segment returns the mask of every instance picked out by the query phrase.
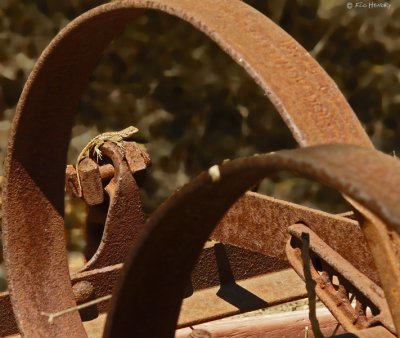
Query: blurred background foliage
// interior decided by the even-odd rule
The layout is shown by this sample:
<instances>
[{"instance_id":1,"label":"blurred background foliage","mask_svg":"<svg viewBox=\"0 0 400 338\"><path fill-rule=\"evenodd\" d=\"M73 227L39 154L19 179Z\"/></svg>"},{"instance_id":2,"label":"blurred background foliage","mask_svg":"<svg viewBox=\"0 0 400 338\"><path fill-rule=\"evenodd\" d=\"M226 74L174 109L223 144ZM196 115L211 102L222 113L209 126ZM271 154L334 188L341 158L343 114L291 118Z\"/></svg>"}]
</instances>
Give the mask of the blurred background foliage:
<instances>
[{"instance_id":1,"label":"blurred background foliage","mask_svg":"<svg viewBox=\"0 0 400 338\"><path fill-rule=\"evenodd\" d=\"M147 12L131 23L120 37L108 47L93 74L82 99L71 140L68 162L72 163L85 144L98 133L110 130L118 130L130 125L138 126L149 141L147 148L154 162L142 191L145 208L148 214L177 188L187 182L201 171L225 159L296 147L296 143L278 114L252 79L211 41L188 24L173 17L155 12ZM350 103L377 148L391 154L400 148L400 0L390 1L390 8L346 8L347 1L331 0L248 0L248 4L256 8L274 21L310 52L335 81ZM24 84L38 57L54 36L70 21L87 10L103 3L97 0L0 0L0 164L4 157L11 120ZM346 206L339 195L325 187L284 172L264 180L259 187L259 192L330 212L346 211ZM80 202L66 197L66 220L69 250L81 251L84 245L84 208Z\"/></svg>"}]
</instances>

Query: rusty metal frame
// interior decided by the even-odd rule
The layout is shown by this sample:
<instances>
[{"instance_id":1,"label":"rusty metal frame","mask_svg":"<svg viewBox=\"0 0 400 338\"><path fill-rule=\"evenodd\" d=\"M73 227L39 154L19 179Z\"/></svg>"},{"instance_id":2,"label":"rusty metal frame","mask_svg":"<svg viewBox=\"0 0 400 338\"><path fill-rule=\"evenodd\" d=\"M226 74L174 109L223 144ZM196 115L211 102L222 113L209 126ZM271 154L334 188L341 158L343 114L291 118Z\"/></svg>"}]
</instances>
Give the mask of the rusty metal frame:
<instances>
[{"instance_id":1,"label":"rusty metal frame","mask_svg":"<svg viewBox=\"0 0 400 338\"><path fill-rule=\"evenodd\" d=\"M251 192L247 192L231 207L217 227L217 234L214 230L213 236L221 236L222 243L210 243L203 250L194 270L191 274L191 286L195 292L189 298L185 298L179 326L199 323L276 303L297 299L304 296L303 285L297 285L283 270L289 266L282 252L285 242L289 237L286 228L297 221L302 220L308 224L339 252L344 255L364 273L378 280L374 265L365 244L362 240L362 234L357 223L353 220L304 207ZM117 229L130 237L135 231L136 222L140 220L140 213L134 215L130 213L122 218L110 208L103 241L110 243L100 248L95 257L104 256L100 261L94 258L77 274L71 275L73 286L80 282L90 283L94 290L94 298L102 297L110 293L119 273L120 266L114 272L108 271L104 273L93 267L103 265L110 268L115 261L130 245L128 240L120 241L118 235L114 238L109 234ZM0 308L5 314L0 327L0 335L18 332L13 315L8 293L4 293L0 298ZM112 205L118 203L120 194L125 198L131 190L131 175L117 175L118 186L113 188ZM107 302L102 302L98 307L98 313L107 311ZM138 198L134 190L130 202L123 203L125 206ZM274 238L273 243L264 243L261 238ZM78 292L74 292L75 299L79 300L83 296ZM251 213L258 217L244 220ZM126 223L126 219L133 216L130 224ZM121 222L125 222L125 228L119 228ZM108 246L118 246L111 250L106 250ZM115 161L117 167L126 165ZM276 281L269 287L269 280ZM248 251L242 247L250 248L254 251ZM263 280L263 286L256 280ZM280 288L283 282L286 289ZM251 241L251 233L255 240ZM226 243L240 245L233 246ZM108 256L112 252L115 256Z\"/></svg>"},{"instance_id":2,"label":"rusty metal frame","mask_svg":"<svg viewBox=\"0 0 400 338\"><path fill-rule=\"evenodd\" d=\"M315 289L319 298L328 308L342 326L348 332L353 332L379 324L381 324L394 334L395 330L384 292L380 287L358 270L334 250L331 248L309 228L305 225L301 224L294 224L287 229L292 236L286 246L286 250L289 261L295 270L304 281L305 278L303 269L303 261L301 255L302 235L309 234L309 249L313 256L310 263L310 271L312 278L316 284ZM357 303L353 306L352 301ZM371 313L367 310L369 308L371 309ZM314 265L314 261L319 262ZM335 276L337 280L333 280Z\"/></svg>"},{"instance_id":3,"label":"rusty metal frame","mask_svg":"<svg viewBox=\"0 0 400 338\"><path fill-rule=\"evenodd\" d=\"M336 251L375 282L380 283L374 262L363 234L357 221L338 215L334 215L324 212L252 192L246 192L227 212L211 235L212 239L260 253L264 255L278 257L286 260L285 245L290 236L287 227L298 222L302 222L306 224ZM272 241L265 241L271 237Z\"/></svg>"},{"instance_id":4,"label":"rusty metal frame","mask_svg":"<svg viewBox=\"0 0 400 338\"><path fill-rule=\"evenodd\" d=\"M120 281L118 289L108 316L105 331L105 337L121 337L128 331L135 337L173 337L178 316L185 285L203 245L224 214L243 193L261 180L268 173L279 170L292 170L310 178L316 179L348 196L381 218L389 228L399 232L400 228L400 211L398 207L398 188L400 184L400 162L390 156L366 148L347 145L323 145L294 150L282 151L271 154L231 161L220 166L218 179L208 173L203 173L165 202L152 216L138 246L134 248L124 266L124 274ZM153 317L164 319L154 326ZM170 245L175 241L180 242L179 246ZM139 324L132 326L132 320Z\"/></svg>"},{"instance_id":5,"label":"rusty metal frame","mask_svg":"<svg viewBox=\"0 0 400 338\"><path fill-rule=\"evenodd\" d=\"M96 63L104 49L143 8L159 10L183 19L202 31L218 44L257 82L277 108L298 142L302 146L326 143L348 143L372 148L371 143L345 99L331 79L303 48L281 29L254 9L237 0L224 0L220 1L204 0L193 5L191 0L131 0L113 2L90 11L70 23L51 43L41 56L30 76L21 96L12 128L5 168L7 179L4 198L3 240L12 302L21 332L26 336L82 337L86 335L77 312L57 318L51 326L46 319L39 314L43 311L50 312L73 306L75 302L68 274L63 234L63 193L65 160L73 119L81 94ZM233 197L225 197L218 194L226 206L233 203ZM154 217L160 217L164 211L164 206ZM212 206L200 204L197 208ZM156 268L150 263L148 269ZM201 179L191 185L196 186Z\"/></svg>"}]
</instances>

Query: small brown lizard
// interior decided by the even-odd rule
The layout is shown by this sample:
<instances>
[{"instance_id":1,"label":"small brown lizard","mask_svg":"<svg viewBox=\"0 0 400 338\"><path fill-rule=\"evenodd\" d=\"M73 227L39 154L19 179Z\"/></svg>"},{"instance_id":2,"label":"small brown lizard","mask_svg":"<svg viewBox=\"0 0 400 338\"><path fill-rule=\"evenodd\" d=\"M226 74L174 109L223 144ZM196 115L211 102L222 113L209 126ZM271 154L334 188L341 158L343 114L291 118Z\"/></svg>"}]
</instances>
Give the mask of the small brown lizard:
<instances>
[{"instance_id":1,"label":"small brown lizard","mask_svg":"<svg viewBox=\"0 0 400 338\"><path fill-rule=\"evenodd\" d=\"M131 138L134 134L138 132L138 127L130 126L120 131L110 132L106 132L96 136L83 148L78 157L76 163L76 169L78 184L78 192L79 196L82 196L82 190L81 181L78 168L79 163L85 158L90 156L93 151L96 155L98 161L102 159L102 154L99 148L106 142L110 142L114 143L123 149L122 141Z\"/></svg>"}]
</instances>

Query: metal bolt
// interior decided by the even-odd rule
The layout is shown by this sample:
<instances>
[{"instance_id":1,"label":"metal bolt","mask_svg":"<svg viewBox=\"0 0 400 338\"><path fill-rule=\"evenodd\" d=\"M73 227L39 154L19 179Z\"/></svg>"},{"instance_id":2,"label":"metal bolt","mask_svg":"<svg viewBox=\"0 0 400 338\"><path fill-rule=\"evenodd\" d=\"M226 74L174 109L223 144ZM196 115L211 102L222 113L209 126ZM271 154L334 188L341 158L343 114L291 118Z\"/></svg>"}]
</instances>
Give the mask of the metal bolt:
<instances>
[{"instance_id":1,"label":"metal bolt","mask_svg":"<svg viewBox=\"0 0 400 338\"><path fill-rule=\"evenodd\" d=\"M94 299L95 294L94 287L90 282L84 281L79 281L73 285L73 290L77 304L81 304L89 301Z\"/></svg>"}]
</instances>

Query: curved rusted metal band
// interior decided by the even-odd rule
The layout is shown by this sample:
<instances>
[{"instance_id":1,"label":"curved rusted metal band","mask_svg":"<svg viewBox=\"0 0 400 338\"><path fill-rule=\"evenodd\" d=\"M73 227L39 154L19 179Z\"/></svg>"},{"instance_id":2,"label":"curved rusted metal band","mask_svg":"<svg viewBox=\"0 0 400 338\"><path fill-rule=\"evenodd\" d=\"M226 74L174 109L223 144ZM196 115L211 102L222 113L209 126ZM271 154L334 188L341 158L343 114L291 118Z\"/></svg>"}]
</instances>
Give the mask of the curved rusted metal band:
<instances>
[{"instance_id":1,"label":"curved rusted metal band","mask_svg":"<svg viewBox=\"0 0 400 338\"><path fill-rule=\"evenodd\" d=\"M324 145L235 160L219 166L220 180L214 182L208 173L203 173L165 202L151 217L146 226L145 234L137 247L133 248L128 260L124 263L124 272L107 320L105 337L124 337L128 331L130 337L150 338L161 337L173 337L182 298L190 273L205 242L224 214L237 199L247 190L256 184L269 173L279 170L292 170L303 175L317 180L349 196L376 214L389 226L400 232L400 211L398 207L398 200L400 183L400 162L377 151L355 146L343 145Z\"/></svg>"},{"instance_id":2,"label":"curved rusted metal band","mask_svg":"<svg viewBox=\"0 0 400 338\"><path fill-rule=\"evenodd\" d=\"M6 177L3 225L3 237L9 284L13 306L21 332L27 336L65 336L84 337L85 333L77 313L59 316L51 326L40 312L53 312L72 306L74 302L68 274L63 233L63 193L65 160L73 119L81 94L96 63L105 48L138 13L138 8L157 9L184 19L205 33L216 42L255 79L278 109L300 145L344 142L372 147L370 141L347 103L333 82L305 50L281 29L254 9L237 0L203 0L195 3L191 0L130 0L110 3L88 12L71 23L52 41L35 66L25 86L18 105L11 133L5 168Z\"/></svg>"}]
</instances>

